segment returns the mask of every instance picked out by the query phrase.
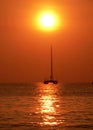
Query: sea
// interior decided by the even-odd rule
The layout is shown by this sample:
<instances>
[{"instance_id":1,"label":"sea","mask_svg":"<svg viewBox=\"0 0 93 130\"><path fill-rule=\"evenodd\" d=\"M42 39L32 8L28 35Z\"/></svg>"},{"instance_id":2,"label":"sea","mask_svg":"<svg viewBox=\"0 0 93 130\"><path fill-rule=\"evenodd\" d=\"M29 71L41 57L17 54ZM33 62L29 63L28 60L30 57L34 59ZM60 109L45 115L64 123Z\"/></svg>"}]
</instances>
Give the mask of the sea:
<instances>
[{"instance_id":1,"label":"sea","mask_svg":"<svg viewBox=\"0 0 93 130\"><path fill-rule=\"evenodd\" d=\"M61 83L57 84L44 84L41 82L36 82L38 83L25 84L19 83L21 84L0 84L0 130L93 130L93 84L89 83L73 83L65 84Z\"/></svg>"}]
</instances>

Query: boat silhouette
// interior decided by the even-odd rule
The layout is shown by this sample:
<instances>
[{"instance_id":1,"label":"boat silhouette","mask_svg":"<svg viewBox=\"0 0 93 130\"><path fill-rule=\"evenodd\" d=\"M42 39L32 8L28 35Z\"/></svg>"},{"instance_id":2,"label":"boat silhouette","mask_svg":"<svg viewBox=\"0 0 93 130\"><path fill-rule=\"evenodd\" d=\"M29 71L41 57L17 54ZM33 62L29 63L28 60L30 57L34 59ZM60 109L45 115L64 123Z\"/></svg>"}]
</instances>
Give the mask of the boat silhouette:
<instances>
[{"instance_id":1,"label":"boat silhouette","mask_svg":"<svg viewBox=\"0 0 93 130\"><path fill-rule=\"evenodd\" d=\"M49 84L50 83L57 84L58 82L58 81L54 79L53 72L53 55L52 44L50 47L50 79L46 80L43 81L44 84Z\"/></svg>"}]
</instances>

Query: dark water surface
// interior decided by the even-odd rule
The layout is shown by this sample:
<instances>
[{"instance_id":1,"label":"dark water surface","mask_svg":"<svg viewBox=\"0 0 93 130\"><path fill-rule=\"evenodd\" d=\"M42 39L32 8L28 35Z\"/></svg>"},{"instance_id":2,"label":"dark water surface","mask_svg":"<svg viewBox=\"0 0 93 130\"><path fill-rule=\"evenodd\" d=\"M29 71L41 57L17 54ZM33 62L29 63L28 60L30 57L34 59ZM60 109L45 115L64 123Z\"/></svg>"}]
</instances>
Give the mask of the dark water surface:
<instances>
[{"instance_id":1,"label":"dark water surface","mask_svg":"<svg viewBox=\"0 0 93 130\"><path fill-rule=\"evenodd\" d=\"M93 85L89 84L77 84L61 85L63 84L53 85L54 84L45 85L41 83L35 83L37 84L27 85L0 85L0 130L93 130Z\"/></svg>"}]
</instances>

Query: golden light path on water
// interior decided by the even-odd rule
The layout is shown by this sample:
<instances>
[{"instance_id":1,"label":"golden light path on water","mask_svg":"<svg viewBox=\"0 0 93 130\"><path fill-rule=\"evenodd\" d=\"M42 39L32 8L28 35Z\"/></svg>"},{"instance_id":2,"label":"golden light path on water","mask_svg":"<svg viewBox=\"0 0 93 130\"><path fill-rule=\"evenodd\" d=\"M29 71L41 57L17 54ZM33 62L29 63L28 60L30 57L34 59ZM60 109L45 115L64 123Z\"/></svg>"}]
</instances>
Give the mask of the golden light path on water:
<instances>
[{"instance_id":1,"label":"golden light path on water","mask_svg":"<svg viewBox=\"0 0 93 130\"><path fill-rule=\"evenodd\" d=\"M61 124L65 121L58 119L57 120L58 114L60 117L60 106L58 96L56 95L58 90L57 87L58 86L53 84L50 84L46 85L41 85L42 94L39 100L40 104L41 109L40 107L40 109L42 117L42 121L43 119L42 123L39 124L43 126L45 125L52 126L53 126Z\"/></svg>"},{"instance_id":2,"label":"golden light path on water","mask_svg":"<svg viewBox=\"0 0 93 130\"><path fill-rule=\"evenodd\" d=\"M54 115L56 114L56 111L54 107L53 106L53 102L54 102L51 96L42 96L41 100L42 100L41 112L43 115L43 124L48 125L56 125L57 124L56 119Z\"/></svg>"}]
</instances>

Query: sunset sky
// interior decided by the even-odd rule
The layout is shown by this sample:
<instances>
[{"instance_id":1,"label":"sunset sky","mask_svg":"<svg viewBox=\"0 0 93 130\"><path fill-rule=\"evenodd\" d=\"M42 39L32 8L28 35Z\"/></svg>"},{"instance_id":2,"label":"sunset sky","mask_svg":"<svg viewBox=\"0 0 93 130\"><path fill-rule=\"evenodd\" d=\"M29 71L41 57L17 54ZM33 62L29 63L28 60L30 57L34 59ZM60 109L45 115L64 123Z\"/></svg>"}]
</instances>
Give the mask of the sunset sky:
<instances>
[{"instance_id":1,"label":"sunset sky","mask_svg":"<svg viewBox=\"0 0 93 130\"><path fill-rule=\"evenodd\" d=\"M10 82L27 82L42 81L45 79L49 78L50 74L50 65L49 67L50 59L50 43L53 47L53 53L54 77L61 82L89 82L93 81L93 0L0 0L0 81L5 83ZM58 16L59 20L59 24L56 29L57 30L48 31L38 28L38 23L35 21L39 14L47 9L54 12Z\"/></svg>"}]
</instances>

